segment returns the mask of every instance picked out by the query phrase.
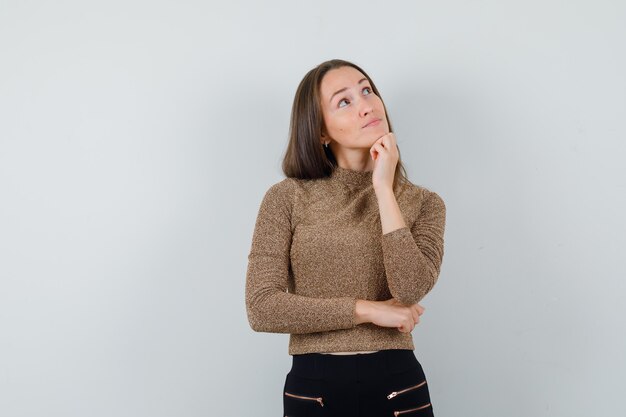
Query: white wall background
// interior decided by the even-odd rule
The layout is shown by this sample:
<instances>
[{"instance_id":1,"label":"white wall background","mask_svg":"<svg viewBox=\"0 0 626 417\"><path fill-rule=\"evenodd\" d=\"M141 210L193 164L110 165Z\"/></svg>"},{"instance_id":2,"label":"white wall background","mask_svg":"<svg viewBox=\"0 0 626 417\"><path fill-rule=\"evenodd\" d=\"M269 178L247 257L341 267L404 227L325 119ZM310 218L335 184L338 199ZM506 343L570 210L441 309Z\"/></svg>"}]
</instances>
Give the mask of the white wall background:
<instances>
[{"instance_id":1,"label":"white wall background","mask_svg":"<svg viewBox=\"0 0 626 417\"><path fill-rule=\"evenodd\" d=\"M282 411L282 387L292 359L287 352L288 335L255 333L248 326L244 303L245 272L256 213L265 189L281 179L280 160L286 145L290 108L295 88L306 71L325 59L344 58L364 66L382 91L411 180L437 191L447 203L446 253L439 283L422 304L428 309L414 332L416 354L426 371L436 416L615 416L623 413L626 336L625 278L626 140L626 5L619 1L313 1L218 2L202 1L0 1L0 416L126 417L275 416Z\"/></svg>"}]
</instances>

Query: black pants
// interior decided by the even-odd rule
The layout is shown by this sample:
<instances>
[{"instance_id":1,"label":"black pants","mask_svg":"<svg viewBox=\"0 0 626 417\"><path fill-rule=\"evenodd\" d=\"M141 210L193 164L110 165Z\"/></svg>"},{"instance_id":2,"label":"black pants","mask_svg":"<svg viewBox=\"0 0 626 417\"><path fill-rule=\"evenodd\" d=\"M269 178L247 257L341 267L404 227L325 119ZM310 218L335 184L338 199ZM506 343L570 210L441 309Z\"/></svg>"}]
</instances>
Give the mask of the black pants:
<instances>
[{"instance_id":1,"label":"black pants","mask_svg":"<svg viewBox=\"0 0 626 417\"><path fill-rule=\"evenodd\" d=\"M311 353L292 356L292 366L286 377L283 392L283 417L313 417L317 416L350 417L413 417L434 416L426 378L421 365L415 356L413 350L391 349L370 353L342 355Z\"/></svg>"}]
</instances>

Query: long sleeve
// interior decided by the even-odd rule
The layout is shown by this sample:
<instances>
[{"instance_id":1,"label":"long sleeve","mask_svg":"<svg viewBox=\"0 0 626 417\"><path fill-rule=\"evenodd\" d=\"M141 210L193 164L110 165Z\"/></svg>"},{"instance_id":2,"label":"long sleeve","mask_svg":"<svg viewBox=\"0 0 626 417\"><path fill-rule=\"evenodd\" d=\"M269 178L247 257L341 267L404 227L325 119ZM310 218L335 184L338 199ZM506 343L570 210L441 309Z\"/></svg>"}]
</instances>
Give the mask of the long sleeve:
<instances>
[{"instance_id":1,"label":"long sleeve","mask_svg":"<svg viewBox=\"0 0 626 417\"><path fill-rule=\"evenodd\" d=\"M446 209L444 202L437 193L424 189L425 195L418 217L412 225L397 229L382 235L382 241L383 261L389 289L393 297L406 305L411 305L418 302L434 287L439 275L444 253L444 236Z\"/></svg>"},{"instance_id":2,"label":"long sleeve","mask_svg":"<svg viewBox=\"0 0 626 417\"><path fill-rule=\"evenodd\" d=\"M253 235L246 276L245 298L247 314L250 326L254 331L276 333L308 333L351 328L355 326L354 315L357 299L352 297L322 298L307 297L287 292L291 278L290 253L292 238L292 213L295 190L292 181L288 178L271 186L265 194L260 206Z\"/></svg>"}]
</instances>

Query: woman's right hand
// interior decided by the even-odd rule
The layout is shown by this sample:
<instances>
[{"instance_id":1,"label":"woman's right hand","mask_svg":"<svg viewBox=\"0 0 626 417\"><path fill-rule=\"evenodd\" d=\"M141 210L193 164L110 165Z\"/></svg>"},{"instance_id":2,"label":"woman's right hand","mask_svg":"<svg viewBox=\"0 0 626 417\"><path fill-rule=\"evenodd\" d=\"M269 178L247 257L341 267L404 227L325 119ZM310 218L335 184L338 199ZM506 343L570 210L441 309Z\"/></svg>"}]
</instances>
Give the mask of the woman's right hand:
<instances>
[{"instance_id":1,"label":"woman's right hand","mask_svg":"<svg viewBox=\"0 0 626 417\"><path fill-rule=\"evenodd\" d=\"M394 298L383 301L358 300L358 304L363 301L364 303L357 307L357 313L360 317L358 323L370 322L382 327L394 327L403 332L411 332L418 323L425 309L417 303L409 306L404 305Z\"/></svg>"}]
</instances>

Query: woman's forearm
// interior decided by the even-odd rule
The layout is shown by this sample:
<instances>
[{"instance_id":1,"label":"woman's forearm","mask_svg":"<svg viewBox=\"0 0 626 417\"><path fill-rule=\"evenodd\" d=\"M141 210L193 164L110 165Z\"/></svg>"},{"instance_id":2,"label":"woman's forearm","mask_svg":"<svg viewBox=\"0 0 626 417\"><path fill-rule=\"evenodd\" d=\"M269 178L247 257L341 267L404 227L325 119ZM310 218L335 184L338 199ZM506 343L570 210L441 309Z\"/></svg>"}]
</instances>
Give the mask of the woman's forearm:
<instances>
[{"instance_id":1,"label":"woman's forearm","mask_svg":"<svg viewBox=\"0 0 626 417\"><path fill-rule=\"evenodd\" d=\"M406 224L403 217L395 196L392 189L388 188L376 190L376 194L378 202L380 217L381 221L382 233L385 234L401 228L406 227Z\"/></svg>"}]
</instances>

